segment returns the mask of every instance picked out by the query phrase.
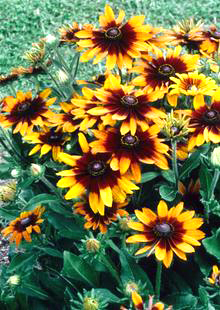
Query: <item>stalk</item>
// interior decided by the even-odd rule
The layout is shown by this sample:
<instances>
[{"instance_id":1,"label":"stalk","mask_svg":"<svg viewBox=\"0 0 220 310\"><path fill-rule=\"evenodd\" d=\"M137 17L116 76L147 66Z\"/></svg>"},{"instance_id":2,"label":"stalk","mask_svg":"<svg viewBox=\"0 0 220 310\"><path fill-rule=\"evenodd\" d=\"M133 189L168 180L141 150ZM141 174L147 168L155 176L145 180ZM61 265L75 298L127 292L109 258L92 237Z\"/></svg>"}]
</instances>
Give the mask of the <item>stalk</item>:
<instances>
[{"instance_id":1,"label":"stalk","mask_svg":"<svg viewBox=\"0 0 220 310\"><path fill-rule=\"evenodd\" d=\"M159 300L160 298L161 283L162 269L162 261L157 261L156 279L155 291L156 299Z\"/></svg>"},{"instance_id":2,"label":"stalk","mask_svg":"<svg viewBox=\"0 0 220 310\"><path fill-rule=\"evenodd\" d=\"M174 172L175 178L175 182L177 189L178 187L178 182L179 176L177 162L177 156L176 147L177 145L176 140L172 140L171 142L172 150L172 168Z\"/></svg>"}]
</instances>

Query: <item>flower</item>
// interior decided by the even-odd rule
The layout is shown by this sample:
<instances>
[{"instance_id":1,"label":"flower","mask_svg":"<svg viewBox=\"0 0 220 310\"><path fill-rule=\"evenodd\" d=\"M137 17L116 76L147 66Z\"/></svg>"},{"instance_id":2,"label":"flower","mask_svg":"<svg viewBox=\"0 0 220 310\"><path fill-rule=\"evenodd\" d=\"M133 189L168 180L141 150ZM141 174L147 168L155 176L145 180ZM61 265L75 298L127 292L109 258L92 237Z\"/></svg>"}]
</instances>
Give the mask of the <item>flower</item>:
<instances>
[{"instance_id":1,"label":"flower","mask_svg":"<svg viewBox=\"0 0 220 310\"><path fill-rule=\"evenodd\" d=\"M29 152L29 156L33 155L34 154L39 151L40 151L40 157L46 154L51 151L52 151L52 156L55 161L59 160L58 157L61 151L63 146L66 142L70 140L70 137L63 133L61 129L55 127L49 128L50 127L45 127L41 130L37 132L34 132L25 136L24 135L24 140L26 140L30 143L36 144L33 149Z\"/></svg>"},{"instance_id":2,"label":"flower","mask_svg":"<svg viewBox=\"0 0 220 310\"><path fill-rule=\"evenodd\" d=\"M171 112L167 114L167 117L161 122L163 122L163 126L161 132L163 136L170 140L175 140L179 142L184 141L189 132L188 127L189 120L188 119L185 114L178 113L175 114L173 110L171 110Z\"/></svg>"},{"instance_id":3,"label":"flower","mask_svg":"<svg viewBox=\"0 0 220 310\"><path fill-rule=\"evenodd\" d=\"M110 75L106 80L103 88L97 89L93 93L95 98L97 98L95 102L92 98L84 102L81 100L72 100L74 104L78 105L79 104L84 105L87 101L90 105L93 102L96 106L86 111L90 114L96 116L109 116L115 121L122 121L120 129L122 136L130 131L134 136L138 125L145 131L148 127L149 119L159 124L161 122L160 118L164 118L166 114L158 109L150 105L150 103L164 96L164 92L160 91L155 92L146 90L145 91L139 90L133 90L134 87L130 85L121 85L120 78Z\"/></svg>"},{"instance_id":4,"label":"flower","mask_svg":"<svg viewBox=\"0 0 220 310\"><path fill-rule=\"evenodd\" d=\"M168 87L171 83L170 77L176 76L176 73L184 73L195 70L200 56L198 55L192 55L188 54L180 55L182 49L179 45L173 50L168 48L165 56L163 51L155 47L154 54L155 54L149 62L143 59L138 62L138 66L135 66L130 72L136 72L141 75L133 79L132 83L137 86L147 86L155 90L162 89L167 92L168 91Z\"/></svg>"},{"instance_id":5,"label":"flower","mask_svg":"<svg viewBox=\"0 0 220 310\"><path fill-rule=\"evenodd\" d=\"M195 22L193 18L191 18L177 23L171 30L166 30L165 34L168 36L166 38L168 43L175 46L177 45L186 46L190 52L194 50L199 50L199 45L202 41L203 37L202 35L203 29L203 24L201 20L196 23Z\"/></svg>"},{"instance_id":6,"label":"flower","mask_svg":"<svg viewBox=\"0 0 220 310\"><path fill-rule=\"evenodd\" d=\"M95 213L105 214L105 210L104 206L112 207L113 201L124 202L127 194L132 194L134 190L140 189L130 181L130 176L126 175L121 176L119 171L113 171L109 164L110 155L105 153L92 155L88 142L82 133L79 133L79 144L84 154L81 156L77 156L61 153L59 157L65 164L72 166L72 169L59 172L56 174L63 177L58 181L57 186L63 188L71 187L70 188L65 196L65 199L71 199L82 196L85 192L87 190L89 198L89 203L92 210Z\"/></svg>"},{"instance_id":7,"label":"flower","mask_svg":"<svg viewBox=\"0 0 220 310\"><path fill-rule=\"evenodd\" d=\"M121 70L124 66L128 68L132 68L132 59L141 56L140 51L147 50L149 45L143 41L152 37L152 34L150 34L151 26L147 25L143 25L145 16L134 16L124 24L122 23L125 15L124 11L120 10L118 17L116 20L113 11L109 5L105 5L105 14L99 18L101 28L97 29L93 27L85 29L75 33L76 37L81 39L77 43L80 47L89 48L87 51L82 54L80 60L84 62L89 60L95 56L96 56L93 62L95 65L107 56L106 66L108 70L114 69L116 63Z\"/></svg>"},{"instance_id":8,"label":"flower","mask_svg":"<svg viewBox=\"0 0 220 310\"><path fill-rule=\"evenodd\" d=\"M207 78L204 74L200 74L197 72L189 72L191 73L184 74L180 74L176 73L176 77L170 77L170 79L173 83L169 86L170 90L168 96L168 101L172 106L176 106L178 97L182 94L186 96L192 96L194 97L193 102L200 101L201 96L204 95L212 96L214 93L217 87L216 82L212 79L208 77Z\"/></svg>"},{"instance_id":9,"label":"flower","mask_svg":"<svg viewBox=\"0 0 220 310\"><path fill-rule=\"evenodd\" d=\"M120 128L109 128L108 131L103 131L93 130L94 136L100 140L91 142L90 145L92 149L92 153L107 153L111 154L110 165L111 168L116 171L119 169L121 174L125 174L128 170L130 168L134 178L136 182L140 182L141 178L141 174L140 163L150 164L154 164L162 169L169 169L168 162L164 155L166 155L169 149L169 147L161 142L164 140L158 138L157 135L161 129L157 125L153 125L147 130L143 132L137 129L135 136L127 132L124 136L120 132Z\"/></svg>"},{"instance_id":10,"label":"flower","mask_svg":"<svg viewBox=\"0 0 220 310\"><path fill-rule=\"evenodd\" d=\"M46 41L43 39L40 40L40 41L36 43L32 43L32 48L28 51L25 52L23 58L25 59L35 66L36 64L40 63L44 60L46 52L45 45L46 45Z\"/></svg>"},{"instance_id":11,"label":"flower","mask_svg":"<svg viewBox=\"0 0 220 310\"><path fill-rule=\"evenodd\" d=\"M74 213L79 214L83 216L86 222L84 226L87 230L92 228L94 230L99 229L103 235L107 232L107 226L112 222L117 220L117 216L126 216L129 214L123 209L122 209L126 204L127 206L127 201L123 203L119 203L113 202L112 207L110 208L106 208L105 210L105 214L103 215L99 213L94 213L90 206L89 202L85 198L84 201L74 203Z\"/></svg>"},{"instance_id":12,"label":"flower","mask_svg":"<svg viewBox=\"0 0 220 310\"><path fill-rule=\"evenodd\" d=\"M76 32L78 32L80 30L79 26L77 22L73 22L72 25L68 25L64 26L61 28L59 30L61 37L60 39L61 43L71 43L75 44L79 39L75 36Z\"/></svg>"},{"instance_id":13,"label":"flower","mask_svg":"<svg viewBox=\"0 0 220 310\"><path fill-rule=\"evenodd\" d=\"M178 183L178 190L179 192L182 196L181 200L183 201L187 209L192 210L193 210L197 213L202 214L204 214L204 207L202 203L201 204L200 185L200 180L198 179L195 181L192 180L194 179L191 179L187 188L180 180Z\"/></svg>"},{"instance_id":14,"label":"flower","mask_svg":"<svg viewBox=\"0 0 220 310\"><path fill-rule=\"evenodd\" d=\"M215 25L211 25L208 30L203 31L202 35L203 37L203 39L199 46L201 52L203 52L209 54L213 54L216 52L218 52L220 40L220 31Z\"/></svg>"},{"instance_id":15,"label":"flower","mask_svg":"<svg viewBox=\"0 0 220 310\"><path fill-rule=\"evenodd\" d=\"M214 265L212 269L212 273L211 278L208 278L210 284L217 286L220 286L220 271L216 265Z\"/></svg>"},{"instance_id":16,"label":"flower","mask_svg":"<svg viewBox=\"0 0 220 310\"><path fill-rule=\"evenodd\" d=\"M23 136L27 133L32 131L34 126L41 126L49 124L49 119L53 117L54 113L47 108L56 101L56 98L52 98L48 99L47 98L51 93L51 89L46 89L33 98L31 92L24 93L20 91L17 92L16 98L9 96L3 99L2 111L0 115L1 125L3 127L8 127L13 126L13 133L17 133L20 132Z\"/></svg>"},{"instance_id":17,"label":"flower","mask_svg":"<svg viewBox=\"0 0 220 310\"><path fill-rule=\"evenodd\" d=\"M60 105L61 108L64 113L58 114L55 115L51 121L53 123L58 126L58 128L62 130L63 132L67 132L70 133L75 131L80 127L81 119L80 119L73 115L75 109L77 109L77 108L73 103L65 102L61 102Z\"/></svg>"},{"instance_id":18,"label":"flower","mask_svg":"<svg viewBox=\"0 0 220 310\"><path fill-rule=\"evenodd\" d=\"M166 268L170 267L173 257L173 253L183 260L187 260L185 253L191 253L195 251L193 246L200 246L201 244L198 240L204 238L205 234L201 231L197 229L203 224L203 219L199 218L193 218L195 211L188 211L182 212L183 208L183 202L182 202L168 210L167 204L163 201L160 201L157 208L157 215L151 210L147 208L143 208L142 211L135 209L135 213L140 222L129 222L129 227L133 229L141 232L141 233L128 237L126 242L131 243L137 243L142 242L147 244L145 246L137 251L136 255L144 253L148 251L149 256L154 250L157 260L163 261Z\"/></svg>"},{"instance_id":19,"label":"flower","mask_svg":"<svg viewBox=\"0 0 220 310\"><path fill-rule=\"evenodd\" d=\"M148 303L147 308L144 308L144 303L142 297L134 290L132 293L132 300L134 304L136 310L145 310L143 309L150 310L164 310L164 304L162 302L158 302L155 304L153 304L153 296L149 296L149 300ZM173 309L172 308L172 306L170 306L166 309L169 310Z\"/></svg>"},{"instance_id":20,"label":"flower","mask_svg":"<svg viewBox=\"0 0 220 310\"><path fill-rule=\"evenodd\" d=\"M34 232L40 234L41 232L39 224L40 224L44 221L41 217L42 213L46 210L45 209L44 207L39 206L34 209L35 210L22 212L19 217L14 220L10 222L9 226L2 230L2 233L4 237L11 235L10 239L10 243L11 242L15 241L18 247L21 242L23 237L27 242L31 242L32 240L30 235Z\"/></svg>"},{"instance_id":21,"label":"flower","mask_svg":"<svg viewBox=\"0 0 220 310\"><path fill-rule=\"evenodd\" d=\"M194 110L186 111L185 113L190 115L189 123L190 135L188 146L188 150L190 151L196 146L201 146L204 142L220 143L220 89L218 89L212 97L212 101L211 105L206 104L202 95L199 100L194 102ZM184 109L182 112L184 113Z\"/></svg>"}]
</instances>

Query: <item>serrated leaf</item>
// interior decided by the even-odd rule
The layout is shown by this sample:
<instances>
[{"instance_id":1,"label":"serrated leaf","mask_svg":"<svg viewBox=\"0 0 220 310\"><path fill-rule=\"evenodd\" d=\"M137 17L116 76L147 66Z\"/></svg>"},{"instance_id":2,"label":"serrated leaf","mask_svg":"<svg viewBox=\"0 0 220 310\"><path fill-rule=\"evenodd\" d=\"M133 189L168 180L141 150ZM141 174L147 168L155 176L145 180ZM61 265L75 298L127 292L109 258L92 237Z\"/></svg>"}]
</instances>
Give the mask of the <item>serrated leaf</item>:
<instances>
[{"instance_id":1,"label":"serrated leaf","mask_svg":"<svg viewBox=\"0 0 220 310\"><path fill-rule=\"evenodd\" d=\"M159 176L159 173L157 172L147 172L143 173L141 177L141 182L139 183L145 183L150 181L154 179L158 176Z\"/></svg>"},{"instance_id":2,"label":"serrated leaf","mask_svg":"<svg viewBox=\"0 0 220 310\"><path fill-rule=\"evenodd\" d=\"M92 266L87 263L83 258L76 255L67 251L64 251L64 256L63 254L64 260L64 265L61 273L63 275L79 281L79 280L88 285L92 287L97 287L98 285L98 280L97 273Z\"/></svg>"},{"instance_id":3,"label":"serrated leaf","mask_svg":"<svg viewBox=\"0 0 220 310\"><path fill-rule=\"evenodd\" d=\"M202 241L203 244L205 248L208 253L214 256L218 259L219 259L220 255L220 228L219 228L212 237L207 238Z\"/></svg>"}]
</instances>

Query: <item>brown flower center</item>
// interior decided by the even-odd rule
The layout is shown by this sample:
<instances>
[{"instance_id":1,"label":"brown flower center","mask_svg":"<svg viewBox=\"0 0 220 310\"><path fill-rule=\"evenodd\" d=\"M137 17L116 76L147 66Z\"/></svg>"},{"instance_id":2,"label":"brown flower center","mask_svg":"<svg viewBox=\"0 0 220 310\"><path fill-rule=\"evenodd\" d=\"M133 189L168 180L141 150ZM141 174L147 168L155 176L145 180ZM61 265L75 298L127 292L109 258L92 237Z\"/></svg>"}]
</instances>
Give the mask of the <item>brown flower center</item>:
<instances>
[{"instance_id":1,"label":"brown flower center","mask_svg":"<svg viewBox=\"0 0 220 310\"><path fill-rule=\"evenodd\" d=\"M155 225L154 230L154 231L157 236L164 237L168 237L173 231L173 226L172 228L171 224L167 223L159 223Z\"/></svg>"},{"instance_id":2,"label":"brown flower center","mask_svg":"<svg viewBox=\"0 0 220 310\"><path fill-rule=\"evenodd\" d=\"M220 39L220 31L216 31L212 33L212 37L214 37L216 39Z\"/></svg>"},{"instance_id":3,"label":"brown flower center","mask_svg":"<svg viewBox=\"0 0 220 310\"><path fill-rule=\"evenodd\" d=\"M138 100L135 96L129 95L125 95L127 96L123 96L121 100L122 104L123 104L127 106L134 106L138 104Z\"/></svg>"},{"instance_id":4,"label":"brown flower center","mask_svg":"<svg viewBox=\"0 0 220 310\"><path fill-rule=\"evenodd\" d=\"M88 168L89 174L93 176L99 176L104 174L106 169L106 164L103 162L99 160L95 160L97 161L94 161L90 163L89 162Z\"/></svg>"},{"instance_id":5,"label":"brown flower center","mask_svg":"<svg viewBox=\"0 0 220 310\"><path fill-rule=\"evenodd\" d=\"M115 40L116 39L120 37L121 35L121 31L116 27L112 27L108 29L105 33L106 38Z\"/></svg>"},{"instance_id":6,"label":"brown flower center","mask_svg":"<svg viewBox=\"0 0 220 310\"><path fill-rule=\"evenodd\" d=\"M24 112L28 110L31 104L30 102L25 102L23 103L19 105L18 104L17 111L20 112Z\"/></svg>"},{"instance_id":7,"label":"brown flower center","mask_svg":"<svg viewBox=\"0 0 220 310\"><path fill-rule=\"evenodd\" d=\"M20 220L20 224L25 227L29 226L29 225L31 222L32 221L30 217L25 217L27 218L24 218Z\"/></svg>"},{"instance_id":8,"label":"brown flower center","mask_svg":"<svg viewBox=\"0 0 220 310\"><path fill-rule=\"evenodd\" d=\"M174 68L169 64L164 64L160 66L158 70L158 72L162 75L166 76L170 76L174 74L175 72Z\"/></svg>"},{"instance_id":9,"label":"brown flower center","mask_svg":"<svg viewBox=\"0 0 220 310\"><path fill-rule=\"evenodd\" d=\"M210 124L214 124L220 122L220 116L218 111L214 110L208 110L210 111L206 111L203 116L204 120L208 123Z\"/></svg>"},{"instance_id":10,"label":"brown flower center","mask_svg":"<svg viewBox=\"0 0 220 310\"><path fill-rule=\"evenodd\" d=\"M132 147L138 144L139 140L137 136L134 136L130 134L127 134L121 137L121 143L126 146L128 147Z\"/></svg>"}]
</instances>

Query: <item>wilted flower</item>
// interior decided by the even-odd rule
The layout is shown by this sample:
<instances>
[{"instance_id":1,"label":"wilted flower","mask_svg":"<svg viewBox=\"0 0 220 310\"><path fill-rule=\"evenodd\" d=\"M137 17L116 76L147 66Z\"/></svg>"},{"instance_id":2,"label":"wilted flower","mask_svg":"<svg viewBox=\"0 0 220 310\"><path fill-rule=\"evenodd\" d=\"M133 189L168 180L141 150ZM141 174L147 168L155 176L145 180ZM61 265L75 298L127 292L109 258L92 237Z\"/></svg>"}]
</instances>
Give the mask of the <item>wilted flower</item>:
<instances>
[{"instance_id":1,"label":"wilted flower","mask_svg":"<svg viewBox=\"0 0 220 310\"><path fill-rule=\"evenodd\" d=\"M0 200L3 202L9 202L14 200L16 193L16 182L15 180L11 180L13 181L6 182L1 185L0 186Z\"/></svg>"},{"instance_id":2,"label":"wilted flower","mask_svg":"<svg viewBox=\"0 0 220 310\"><path fill-rule=\"evenodd\" d=\"M30 62L31 63L35 65L36 64L43 61L45 54L45 44L46 44L45 40L41 39L38 43L32 43L32 47L29 51L25 52L23 58Z\"/></svg>"}]
</instances>

